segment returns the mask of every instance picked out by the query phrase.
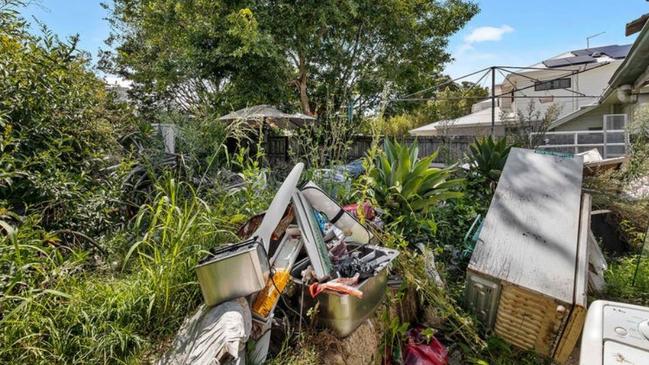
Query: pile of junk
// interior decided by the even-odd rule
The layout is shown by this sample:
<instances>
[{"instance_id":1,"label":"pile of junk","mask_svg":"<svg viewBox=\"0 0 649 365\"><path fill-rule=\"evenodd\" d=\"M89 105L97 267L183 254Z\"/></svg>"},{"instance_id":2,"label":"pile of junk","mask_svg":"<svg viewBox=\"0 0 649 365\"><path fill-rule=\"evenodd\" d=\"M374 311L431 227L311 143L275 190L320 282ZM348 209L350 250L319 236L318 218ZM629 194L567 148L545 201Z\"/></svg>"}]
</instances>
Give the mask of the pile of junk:
<instances>
[{"instance_id":1,"label":"pile of junk","mask_svg":"<svg viewBox=\"0 0 649 365\"><path fill-rule=\"evenodd\" d=\"M251 218L239 229L240 242L216 247L197 264L196 272L205 304L183 324L168 352L160 359L159 364L261 364L268 356L273 331L282 326L275 317L275 311L290 312L299 318L300 329L308 313L315 313L313 320L318 327L329 329L336 337L343 338L351 334L374 313L384 298L388 284L388 273L391 262L400 254L397 250L371 245L373 235L355 216L356 206L343 208L312 181L297 187L304 167L300 162L291 171L279 189L266 212Z\"/></svg>"}]
</instances>

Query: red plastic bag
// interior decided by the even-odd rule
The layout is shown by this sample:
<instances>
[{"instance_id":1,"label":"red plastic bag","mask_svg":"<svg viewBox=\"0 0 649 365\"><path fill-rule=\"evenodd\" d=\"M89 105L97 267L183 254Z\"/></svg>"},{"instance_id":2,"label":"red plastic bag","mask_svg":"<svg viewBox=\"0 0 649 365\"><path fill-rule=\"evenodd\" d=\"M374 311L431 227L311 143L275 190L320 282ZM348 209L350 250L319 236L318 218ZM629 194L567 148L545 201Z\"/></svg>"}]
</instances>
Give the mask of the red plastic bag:
<instances>
[{"instance_id":1,"label":"red plastic bag","mask_svg":"<svg viewBox=\"0 0 649 365\"><path fill-rule=\"evenodd\" d=\"M448 352L444 345L434 337L430 337L430 342L422 334L423 327L417 327L408 331L408 338L407 343L405 346L403 358L404 358L403 365L448 365Z\"/></svg>"}]
</instances>

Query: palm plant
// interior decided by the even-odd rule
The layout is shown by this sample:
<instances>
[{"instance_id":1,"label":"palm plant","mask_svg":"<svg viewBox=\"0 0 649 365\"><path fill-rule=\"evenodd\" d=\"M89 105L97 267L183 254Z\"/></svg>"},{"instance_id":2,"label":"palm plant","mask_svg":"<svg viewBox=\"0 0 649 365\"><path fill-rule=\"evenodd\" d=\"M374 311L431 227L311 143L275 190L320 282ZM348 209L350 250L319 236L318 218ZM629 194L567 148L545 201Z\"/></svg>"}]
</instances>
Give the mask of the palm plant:
<instances>
[{"instance_id":1,"label":"palm plant","mask_svg":"<svg viewBox=\"0 0 649 365\"><path fill-rule=\"evenodd\" d=\"M449 179L455 170L454 166L447 168L435 168L430 166L436 157L437 153L421 159L418 158L418 146L416 142L409 146L385 139L384 148L376 157L374 166L368 174L372 180L372 190L377 203L386 210L391 220L401 220L406 222L413 217L417 220L424 219L432 219L432 209L445 200L462 196L461 192L452 190L463 184L463 179Z\"/></svg>"},{"instance_id":2,"label":"palm plant","mask_svg":"<svg viewBox=\"0 0 649 365\"><path fill-rule=\"evenodd\" d=\"M499 138L495 139L491 136L477 139L469 146L469 163L471 171L474 175L484 178L488 184L495 185L500 177L509 153L513 145L508 143L505 138Z\"/></svg>"}]
</instances>

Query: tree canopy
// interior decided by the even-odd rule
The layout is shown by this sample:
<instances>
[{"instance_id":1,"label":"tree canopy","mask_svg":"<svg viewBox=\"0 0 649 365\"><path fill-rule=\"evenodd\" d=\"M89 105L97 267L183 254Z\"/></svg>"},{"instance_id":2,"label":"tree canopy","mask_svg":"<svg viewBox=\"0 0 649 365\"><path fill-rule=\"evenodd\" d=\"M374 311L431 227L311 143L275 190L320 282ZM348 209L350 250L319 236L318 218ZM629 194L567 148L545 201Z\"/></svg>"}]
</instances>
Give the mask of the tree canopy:
<instances>
[{"instance_id":1,"label":"tree canopy","mask_svg":"<svg viewBox=\"0 0 649 365\"><path fill-rule=\"evenodd\" d=\"M465 0L448 0L444 1L414 0L274 1L229 1L193 0L180 2L173 0L113 0L110 19L115 31L110 40L117 50L105 56L102 66L134 81L141 100L151 100L189 111L202 104L217 110L226 110L256 103L293 104L308 114L324 114L350 106L364 110L375 107L386 90L392 93L414 91L432 84L437 80L444 64L451 59L445 49L449 36L461 28L478 10L477 5Z\"/></svg>"}]
</instances>

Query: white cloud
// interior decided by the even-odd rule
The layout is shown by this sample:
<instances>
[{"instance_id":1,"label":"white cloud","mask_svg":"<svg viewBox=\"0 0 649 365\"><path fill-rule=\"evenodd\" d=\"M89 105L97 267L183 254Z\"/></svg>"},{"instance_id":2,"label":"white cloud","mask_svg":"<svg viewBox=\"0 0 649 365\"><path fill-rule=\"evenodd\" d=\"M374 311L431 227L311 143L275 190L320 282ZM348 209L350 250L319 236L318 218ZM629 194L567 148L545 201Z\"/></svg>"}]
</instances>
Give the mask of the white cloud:
<instances>
[{"instance_id":1,"label":"white cloud","mask_svg":"<svg viewBox=\"0 0 649 365\"><path fill-rule=\"evenodd\" d=\"M132 85L132 81L130 80L125 79L121 77L113 75L108 75L104 77L104 80L107 84L117 86L123 87L129 89Z\"/></svg>"},{"instance_id":2,"label":"white cloud","mask_svg":"<svg viewBox=\"0 0 649 365\"><path fill-rule=\"evenodd\" d=\"M508 25L503 25L499 27L487 26L475 28L471 33L464 38L465 43L469 44L474 43L488 41L497 41L501 40L504 34L509 33L514 31L514 28Z\"/></svg>"},{"instance_id":3,"label":"white cloud","mask_svg":"<svg viewBox=\"0 0 649 365\"><path fill-rule=\"evenodd\" d=\"M466 53L466 52L474 50L474 48L471 44L467 43L462 43L457 49L455 53L459 55L462 54Z\"/></svg>"}]
</instances>

